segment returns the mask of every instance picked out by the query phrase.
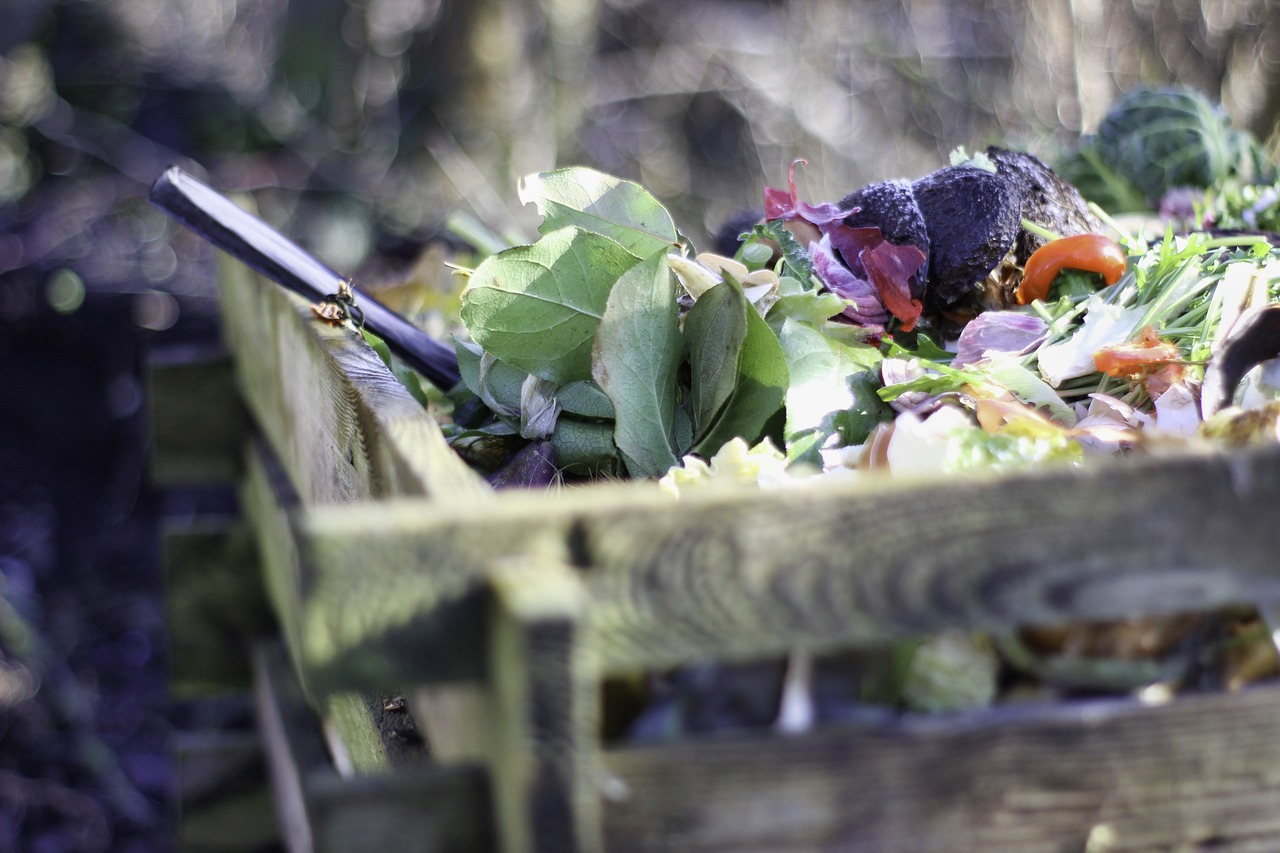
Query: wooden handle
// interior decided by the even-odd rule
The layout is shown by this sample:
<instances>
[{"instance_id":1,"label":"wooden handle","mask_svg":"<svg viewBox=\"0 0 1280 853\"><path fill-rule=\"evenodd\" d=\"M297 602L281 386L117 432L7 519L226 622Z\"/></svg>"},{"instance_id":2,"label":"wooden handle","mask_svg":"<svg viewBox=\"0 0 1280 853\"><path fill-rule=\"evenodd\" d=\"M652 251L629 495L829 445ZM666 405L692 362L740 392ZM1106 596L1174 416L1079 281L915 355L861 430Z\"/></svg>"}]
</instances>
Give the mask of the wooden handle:
<instances>
[{"instance_id":1,"label":"wooden handle","mask_svg":"<svg viewBox=\"0 0 1280 853\"><path fill-rule=\"evenodd\" d=\"M171 166L157 179L150 193L151 202L200 236L266 277L312 301L336 292L344 278L274 228L176 166ZM439 387L448 390L460 380L456 355L451 347L435 339L358 288L354 288L369 331L384 339L393 352Z\"/></svg>"}]
</instances>

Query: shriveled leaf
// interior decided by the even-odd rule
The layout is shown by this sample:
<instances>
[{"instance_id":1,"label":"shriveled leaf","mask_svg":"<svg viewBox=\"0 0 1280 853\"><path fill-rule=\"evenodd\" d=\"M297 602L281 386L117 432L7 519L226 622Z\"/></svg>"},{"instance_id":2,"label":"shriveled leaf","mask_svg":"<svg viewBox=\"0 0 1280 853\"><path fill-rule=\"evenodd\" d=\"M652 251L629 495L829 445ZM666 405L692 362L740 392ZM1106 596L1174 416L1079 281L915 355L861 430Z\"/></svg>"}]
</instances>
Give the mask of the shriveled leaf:
<instances>
[{"instance_id":1,"label":"shriveled leaf","mask_svg":"<svg viewBox=\"0 0 1280 853\"><path fill-rule=\"evenodd\" d=\"M487 351L504 362L552 382L563 383L590 377L592 345L612 286L625 272L638 263L637 257L610 238L571 226L549 233L532 246L517 247L487 258L474 272L462 297L461 317L473 339Z\"/></svg>"},{"instance_id":2,"label":"shriveled leaf","mask_svg":"<svg viewBox=\"0 0 1280 853\"><path fill-rule=\"evenodd\" d=\"M638 184L583 167L568 167L527 176L519 183L518 194L522 203L534 203L545 220L539 230L545 233L570 225L610 237L639 256L646 256L655 251L676 245L678 238L674 222L664 207Z\"/></svg>"},{"instance_id":3,"label":"shriveled leaf","mask_svg":"<svg viewBox=\"0 0 1280 853\"><path fill-rule=\"evenodd\" d=\"M678 461L675 442L676 392L677 371L684 352L678 324L675 297L665 253L660 250L630 269L615 285L609 297L595 345L594 379L613 402L616 415L615 442L625 458L629 472L635 477L659 477Z\"/></svg>"},{"instance_id":4,"label":"shriveled leaf","mask_svg":"<svg viewBox=\"0 0 1280 853\"><path fill-rule=\"evenodd\" d=\"M520 412L521 436L530 439L544 439L550 436L563 409L555 394L556 388L555 384L530 374L521 386Z\"/></svg>"}]
</instances>

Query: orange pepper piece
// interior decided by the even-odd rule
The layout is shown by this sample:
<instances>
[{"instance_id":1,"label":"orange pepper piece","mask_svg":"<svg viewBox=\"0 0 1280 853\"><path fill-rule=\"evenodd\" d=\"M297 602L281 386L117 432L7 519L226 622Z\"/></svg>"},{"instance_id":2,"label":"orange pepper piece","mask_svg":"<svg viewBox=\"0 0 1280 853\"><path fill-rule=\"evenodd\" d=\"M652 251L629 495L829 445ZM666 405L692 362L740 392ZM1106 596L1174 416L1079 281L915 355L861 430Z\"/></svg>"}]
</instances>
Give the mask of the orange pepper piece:
<instances>
[{"instance_id":1,"label":"orange pepper piece","mask_svg":"<svg viewBox=\"0 0 1280 853\"><path fill-rule=\"evenodd\" d=\"M1115 284L1125 272L1127 261L1124 251L1116 241L1102 234L1084 233L1064 237L1048 242L1033 253L1028 259L1016 295L1017 304L1025 305L1036 299L1045 299L1053 281L1063 269L1072 269L1101 274L1108 286Z\"/></svg>"}]
</instances>

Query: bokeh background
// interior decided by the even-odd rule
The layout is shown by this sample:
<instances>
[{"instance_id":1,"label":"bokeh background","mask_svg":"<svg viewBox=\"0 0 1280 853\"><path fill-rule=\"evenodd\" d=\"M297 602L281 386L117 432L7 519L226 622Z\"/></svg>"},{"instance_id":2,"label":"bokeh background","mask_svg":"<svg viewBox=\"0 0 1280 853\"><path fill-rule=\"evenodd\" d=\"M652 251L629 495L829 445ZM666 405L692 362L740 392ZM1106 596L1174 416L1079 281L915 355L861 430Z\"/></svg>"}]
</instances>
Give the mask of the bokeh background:
<instances>
[{"instance_id":1,"label":"bokeh background","mask_svg":"<svg viewBox=\"0 0 1280 853\"><path fill-rule=\"evenodd\" d=\"M732 213L758 204L764 183L781 185L793 158L807 158L801 188L807 199L834 199L871 180L917 176L944 164L952 147L1008 143L1052 160L1095 126L1116 94L1136 84L1182 83L1201 89L1274 150L1280 105L1280 8L1269 0L866 0L0 0L0 850L162 851L174 847L172 736L185 726L252 724L242 704L188 706L169 697L157 533L159 523L226 506L226 496L153 490L147 480L145 361L157 347L216 344L218 334L212 251L146 204L146 189L167 164L180 163L224 189L252 191L264 216L338 267L372 281L404 277L428 247L453 239L469 220L514 240L534 224L514 199L518 176L556 165L587 164L642 183L671 209L684 233L700 244Z\"/></svg>"}]
</instances>

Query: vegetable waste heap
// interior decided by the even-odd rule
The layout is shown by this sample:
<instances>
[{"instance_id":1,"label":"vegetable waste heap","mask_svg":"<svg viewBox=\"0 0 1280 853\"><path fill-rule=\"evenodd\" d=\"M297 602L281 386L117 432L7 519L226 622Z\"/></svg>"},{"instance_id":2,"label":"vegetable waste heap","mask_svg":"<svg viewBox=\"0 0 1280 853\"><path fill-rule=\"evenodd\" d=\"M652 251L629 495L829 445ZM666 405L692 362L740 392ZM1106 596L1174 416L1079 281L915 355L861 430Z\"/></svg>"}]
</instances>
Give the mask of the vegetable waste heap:
<instances>
[{"instance_id":1,"label":"vegetable waste heap","mask_svg":"<svg viewBox=\"0 0 1280 853\"><path fill-rule=\"evenodd\" d=\"M451 445L500 488L619 477L656 479L674 496L724 483L783 488L815 476L874 477L1083 465L1111 456L1199 446L1230 448L1280 439L1280 251L1264 233L1213 230L1213 224L1280 220L1278 187L1249 183L1268 174L1251 139L1218 126L1217 111L1196 112L1199 96L1166 93L1122 99L1115 117L1068 162L1104 167L1114 190L1118 168L1134 175L1129 197L1153 208L1185 190L1186 160L1145 126L1147 148L1169 156L1107 164L1107 144L1125 150L1135 108L1196 115L1214 131L1197 134L1178 124L1180 151L1221 143L1236 153L1223 164L1204 153L1214 184L1196 190L1193 227L1131 234L1038 158L995 146L973 155L957 149L950 164L918 179L875 182L835 202L809 203L799 195L794 164L785 189L765 188L761 215L738 239L732 257L695 252L662 206L640 186L582 167L528 176L518 194L544 217L537 242L500 251L467 271L460 314L469 336L456 342L463 383L452 393ZM1029 630L1012 637L941 637L891 653L894 689L876 693L911 707L938 709L991 701L1003 666L1031 672L1045 684L1084 689L1141 688L1167 670L1148 660L1130 670L1061 667L1044 657L1086 648L1103 657L1141 646L1157 659L1187 639L1203 623L1194 620L1048 633ZM1258 614L1250 609L1215 621L1215 637L1254 637L1236 670L1220 669L1219 684L1239 683L1276 671L1276 655Z\"/></svg>"},{"instance_id":2,"label":"vegetable waste heap","mask_svg":"<svg viewBox=\"0 0 1280 853\"><path fill-rule=\"evenodd\" d=\"M1266 362L1275 347L1259 342L1258 315L1277 297L1278 258L1264 235L1165 234L1157 240L1111 231L1075 189L1030 155L992 147L915 181L872 183L836 203L808 204L797 194L793 174L786 190L766 189L762 220L743 236L734 258L692 252L661 205L636 184L578 167L543 173L522 181L519 194L545 217L536 243L499 252L469 271L460 314L471 338L456 344L465 386L457 395L451 439L458 451L500 483L529 485L554 479L608 476L696 479L692 472L722 471L716 455L736 441L735 459L767 458L778 479L882 469L918 472L1065 463L1172 442L1267 440L1274 437L1276 380Z\"/></svg>"}]
</instances>

